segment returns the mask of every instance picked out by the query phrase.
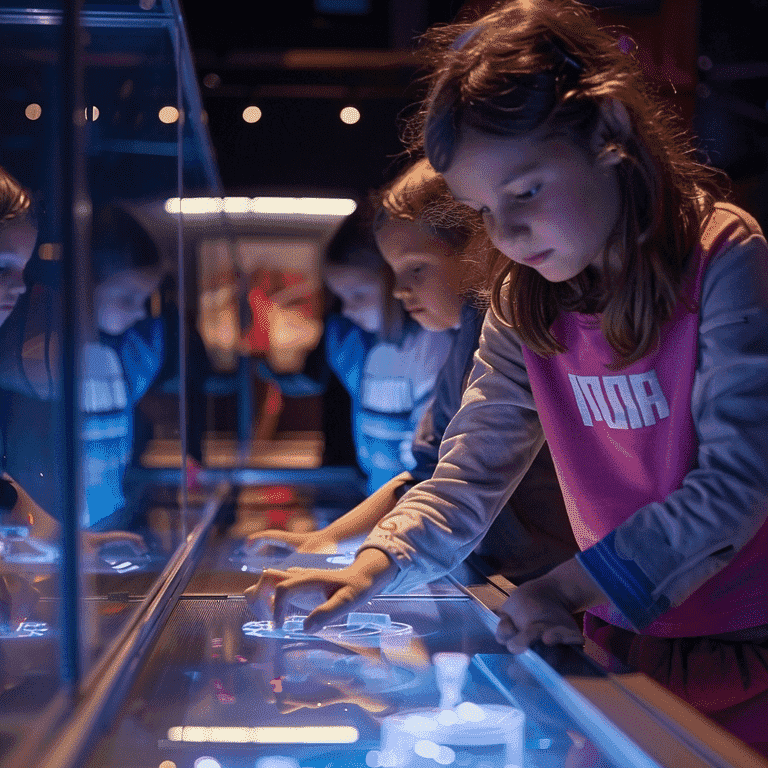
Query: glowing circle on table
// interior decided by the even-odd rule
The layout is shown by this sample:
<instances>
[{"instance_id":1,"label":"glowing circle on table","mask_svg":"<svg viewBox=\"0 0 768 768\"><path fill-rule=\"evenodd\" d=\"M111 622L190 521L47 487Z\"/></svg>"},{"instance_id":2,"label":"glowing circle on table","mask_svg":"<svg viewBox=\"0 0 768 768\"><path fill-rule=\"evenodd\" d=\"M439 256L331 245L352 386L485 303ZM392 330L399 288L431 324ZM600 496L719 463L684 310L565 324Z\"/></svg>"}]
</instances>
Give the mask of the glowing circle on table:
<instances>
[{"instance_id":1,"label":"glowing circle on table","mask_svg":"<svg viewBox=\"0 0 768 768\"><path fill-rule=\"evenodd\" d=\"M40 105L36 103L30 103L25 109L25 115L28 119L33 121L39 119L42 114L42 109Z\"/></svg>"},{"instance_id":2,"label":"glowing circle on table","mask_svg":"<svg viewBox=\"0 0 768 768\"><path fill-rule=\"evenodd\" d=\"M164 106L159 110L158 115L161 122L168 124L175 123L179 118L180 114L178 109L173 106Z\"/></svg>"},{"instance_id":3,"label":"glowing circle on table","mask_svg":"<svg viewBox=\"0 0 768 768\"><path fill-rule=\"evenodd\" d=\"M221 764L214 758L206 756L203 756L194 761L194 768L222 768Z\"/></svg>"},{"instance_id":4,"label":"glowing circle on table","mask_svg":"<svg viewBox=\"0 0 768 768\"><path fill-rule=\"evenodd\" d=\"M347 106L342 109L340 113L340 119L346 124L351 125L357 123L361 118L361 113L356 107Z\"/></svg>"},{"instance_id":5,"label":"glowing circle on table","mask_svg":"<svg viewBox=\"0 0 768 768\"><path fill-rule=\"evenodd\" d=\"M164 760L159 766L159 768L177 768L176 764L173 761L169 760Z\"/></svg>"},{"instance_id":6,"label":"glowing circle on table","mask_svg":"<svg viewBox=\"0 0 768 768\"><path fill-rule=\"evenodd\" d=\"M257 106L249 106L244 109L242 116L244 121L248 123L255 123L259 121L262 117L262 113L261 109Z\"/></svg>"}]
</instances>

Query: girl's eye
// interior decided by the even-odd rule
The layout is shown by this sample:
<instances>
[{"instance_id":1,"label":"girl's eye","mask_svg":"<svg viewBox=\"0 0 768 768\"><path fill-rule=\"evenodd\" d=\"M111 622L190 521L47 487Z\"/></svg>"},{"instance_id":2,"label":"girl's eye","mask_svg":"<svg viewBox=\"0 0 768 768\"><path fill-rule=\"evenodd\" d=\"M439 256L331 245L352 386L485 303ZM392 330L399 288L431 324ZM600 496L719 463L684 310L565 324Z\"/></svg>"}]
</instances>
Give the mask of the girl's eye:
<instances>
[{"instance_id":1,"label":"girl's eye","mask_svg":"<svg viewBox=\"0 0 768 768\"><path fill-rule=\"evenodd\" d=\"M536 184L524 192L520 194L514 196L517 201L524 202L532 198L539 192L541 188L541 184Z\"/></svg>"}]
</instances>

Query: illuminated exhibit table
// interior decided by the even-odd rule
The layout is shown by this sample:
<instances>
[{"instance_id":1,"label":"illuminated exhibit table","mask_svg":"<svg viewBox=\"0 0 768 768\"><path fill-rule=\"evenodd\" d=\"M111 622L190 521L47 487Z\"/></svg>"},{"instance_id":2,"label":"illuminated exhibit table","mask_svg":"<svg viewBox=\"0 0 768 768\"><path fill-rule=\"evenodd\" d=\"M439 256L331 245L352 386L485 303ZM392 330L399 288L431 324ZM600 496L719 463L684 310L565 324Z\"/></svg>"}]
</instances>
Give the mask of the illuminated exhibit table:
<instances>
[{"instance_id":1,"label":"illuminated exhibit table","mask_svg":"<svg viewBox=\"0 0 768 768\"><path fill-rule=\"evenodd\" d=\"M754 766L766 765L658 687L627 687L574 648L542 648L514 657L494 641L495 609L504 600L504 592L488 580L468 585L450 577L411 593L374 597L342 623L310 636L303 632L301 615L291 617L281 629L254 616L241 594L187 593L178 600L120 707L115 724L93 751L88 768L130 765L135 768L335 768L345 766L432 768L442 765L483 768L554 768ZM246 547L230 545L214 562L229 563L234 576L252 555ZM319 565L318 556L306 556L306 564Z\"/></svg>"}]
</instances>

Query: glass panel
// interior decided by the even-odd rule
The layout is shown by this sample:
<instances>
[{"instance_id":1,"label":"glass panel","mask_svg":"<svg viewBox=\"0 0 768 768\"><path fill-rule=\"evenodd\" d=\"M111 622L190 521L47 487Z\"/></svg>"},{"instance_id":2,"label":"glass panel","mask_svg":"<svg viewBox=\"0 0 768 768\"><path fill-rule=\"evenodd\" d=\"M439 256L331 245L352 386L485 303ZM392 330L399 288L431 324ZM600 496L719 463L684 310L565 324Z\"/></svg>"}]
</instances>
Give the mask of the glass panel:
<instances>
[{"instance_id":1,"label":"glass panel","mask_svg":"<svg viewBox=\"0 0 768 768\"><path fill-rule=\"evenodd\" d=\"M0 99L4 113L0 142L3 168L32 194L35 228L24 226L0 209L0 415L3 460L0 503L0 759L45 734L33 724L61 688L62 677L85 686L130 619L200 516L186 517L187 476L179 471L183 440L205 432L206 349L194 337L195 312L191 314L184 287L186 245L182 220L168 209L167 201L183 197L182 181L200 195L219 196L217 174L200 107L190 56L175 3L116 2L85 3L81 18L82 104L73 115L84 139L77 155L84 174L83 245L76 254L77 287L65 296L62 279L62 152L62 3L40 3L33 10L0 4ZM77 384L79 453L82 460L78 513L80 600L77 616L80 665L63 666L60 574L62 559L61 520L64 509L67 435L63 434L62 360L77 359L81 376ZM67 307L83 312L82 346L76 351L67 346L61 323ZM166 439L174 461L153 461L153 445ZM188 369L195 371L193 394L186 385ZM208 231L215 235L219 226L211 218ZM181 421L183 408L190 416L190 425Z\"/></svg>"},{"instance_id":2,"label":"glass panel","mask_svg":"<svg viewBox=\"0 0 768 768\"><path fill-rule=\"evenodd\" d=\"M431 595L375 597L341 625L327 628L312 637L302 633L300 619L290 620L281 631L255 619L242 599L215 600L184 599L179 603L124 706L121 719L110 744L103 743L97 753L99 767L117 766L142 743L142 765L184 765L312 768L357 766L415 768L442 765L495 768L546 768L565 765L598 765L609 768L659 768L657 764L580 698L538 656L533 663L501 652L470 599L446 589Z\"/></svg>"},{"instance_id":3,"label":"glass panel","mask_svg":"<svg viewBox=\"0 0 768 768\"><path fill-rule=\"evenodd\" d=\"M180 447L178 304L168 286L174 279L179 261L177 237L149 213L155 204L178 193L180 148L178 123L181 107L174 19L118 3L105 12L87 5L82 15L86 181L92 209L90 286L82 298L92 305L92 320L82 353L82 454L85 509L82 516L81 558L84 600L81 627L85 671L98 659L150 588L181 541L183 515L178 512L159 520L151 514L155 483L134 478L130 470L140 463L145 444L158 429L166 429ZM158 394L166 397L161 408L155 404Z\"/></svg>"},{"instance_id":4,"label":"glass panel","mask_svg":"<svg viewBox=\"0 0 768 768\"><path fill-rule=\"evenodd\" d=\"M0 494L0 763L35 729L34 717L52 702L61 686L61 645L59 600L61 480L59 414L55 398L58 361L51 343L58 319L61 239L57 227L57 174L51 171L59 162L57 145L61 26L38 24L0 9L0 108L4 114L0 131L0 164L31 193L31 212L10 218L15 197L6 176L0 188L0 422L2 433L2 474Z\"/></svg>"}]
</instances>

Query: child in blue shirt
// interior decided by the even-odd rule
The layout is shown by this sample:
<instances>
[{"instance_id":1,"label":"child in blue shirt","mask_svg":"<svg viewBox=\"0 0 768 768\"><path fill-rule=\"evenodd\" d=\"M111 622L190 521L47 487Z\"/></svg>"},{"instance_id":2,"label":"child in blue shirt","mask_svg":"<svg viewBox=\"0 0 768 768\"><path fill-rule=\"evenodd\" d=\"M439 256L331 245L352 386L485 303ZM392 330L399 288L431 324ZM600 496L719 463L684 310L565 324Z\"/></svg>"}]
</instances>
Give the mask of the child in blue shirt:
<instances>
[{"instance_id":1,"label":"child in blue shirt","mask_svg":"<svg viewBox=\"0 0 768 768\"><path fill-rule=\"evenodd\" d=\"M353 435L357 461L367 478L367 490L371 493L405 470L411 469L416 464L410 449L414 432L431 399L437 376L451 348L452 338L446 331L427 329L406 315L399 302L392 297L392 277L370 234L363 231L358 215L347 219L330 243L326 252L324 270L325 284L341 303L341 310L326 317L323 339L301 374L275 375L264 366L260 367L261 375L276 381L285 395L296 397L318 394L327 386L331 371L342 382L351 398Z\"/></svg>"}]
</instances>

